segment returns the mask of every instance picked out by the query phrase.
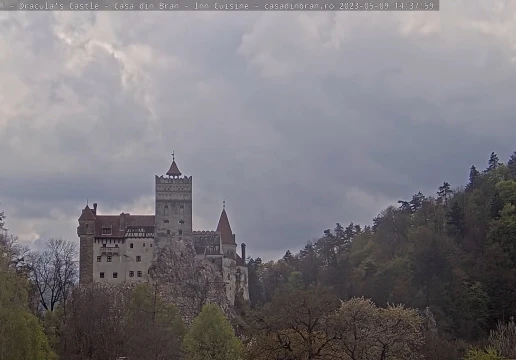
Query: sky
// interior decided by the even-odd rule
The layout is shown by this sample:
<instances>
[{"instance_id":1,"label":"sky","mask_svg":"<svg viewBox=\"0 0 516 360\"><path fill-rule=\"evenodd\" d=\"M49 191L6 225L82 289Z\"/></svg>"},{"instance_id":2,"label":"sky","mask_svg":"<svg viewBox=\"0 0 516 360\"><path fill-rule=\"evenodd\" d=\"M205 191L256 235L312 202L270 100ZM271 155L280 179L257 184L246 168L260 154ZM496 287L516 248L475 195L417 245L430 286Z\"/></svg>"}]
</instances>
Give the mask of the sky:
<instances>
[{"instance_id":1,"label":"sky","mask_svg":"<svg viewBox=\"0 0 516 360\"><path fill-rule=\"evenodd\" d=\"M445 180L455 186L466 184L470 165L484 169L492 150L505 162L516 148L516 1L441 0L441 11L429 13L359 12L187 12L183 13L91 12L0 12L0 152L2 156L0 175L0 209L6 213L6 227L24 243L38 250L49 237L60 237L77 242L77 220L87 201L98 203L99 214L153 214L154 205L154 176L164 174L170 165L173 150L181 172L194 178L194 230L214 230L225 198L227 213L238 243L246 242L248 255L269 260L281 257L288 248L295 252L338 222L368 224L384 208L419 191L431 196Z\"/></svg>"}]
</instances>

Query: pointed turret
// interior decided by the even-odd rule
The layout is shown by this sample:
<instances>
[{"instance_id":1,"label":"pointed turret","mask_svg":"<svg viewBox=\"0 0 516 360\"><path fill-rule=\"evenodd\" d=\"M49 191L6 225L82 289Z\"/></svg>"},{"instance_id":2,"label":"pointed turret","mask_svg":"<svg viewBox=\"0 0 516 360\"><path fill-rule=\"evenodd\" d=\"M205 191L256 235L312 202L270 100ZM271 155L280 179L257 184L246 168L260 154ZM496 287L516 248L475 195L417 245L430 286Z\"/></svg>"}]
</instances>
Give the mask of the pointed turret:
<instances>
[{"instance_id":1,"label":"pointed turret","mask_svg":"<svg viewBox=\"0 0 516 360\"><path fill-rule=\"evenodd\" d=\"M225 208L225 201L224 204L223 208L218 224L216 231L220 233L221 235L221 240L222 244L235 244L235 239L231 229L227 214Z\"/></svg>"},{"instance_id":2,"label":"pointed turret","mask_svg":"<svg viewBox=\"0 0 516 360\"><path fill-rule=\"evenodd\" d=\"M175 157L174 153L172 153L173 159L173 161L166 175L174 177L178 177L182 175L182 174L178 168L178 167L175 161Z\"/></svg>"},{"instance_id":3,"label":"pointed turret","mask_svg":"<svg viewBox=\"0 0 516 360\"><path fill-rule=\"evenodd\" d=\"M79 221L90 220L94 220L96 219L95 215L91 209L87 204L86 206L82 211L82 213L79 219Z\"/></svg>"}]
</instances>

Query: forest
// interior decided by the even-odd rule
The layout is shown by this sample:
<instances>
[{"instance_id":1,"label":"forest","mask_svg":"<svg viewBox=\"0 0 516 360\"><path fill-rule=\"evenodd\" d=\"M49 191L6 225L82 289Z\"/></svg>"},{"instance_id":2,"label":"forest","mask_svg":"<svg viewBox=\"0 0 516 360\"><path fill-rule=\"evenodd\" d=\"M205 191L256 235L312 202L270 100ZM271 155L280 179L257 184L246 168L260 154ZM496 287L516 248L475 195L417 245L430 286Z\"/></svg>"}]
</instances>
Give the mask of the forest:
<instances>
[{"instance_id":1,"label":"forest","mask_svg":"<svg viewBox=\"0 0 516 360\"><path fill-rule=\"evenodd\" d=\"M228 320L216 305L205 304L190 326L184 324L175 306L161 298L158 284L144 284L134 287L108 289L97 286L77 287L77 248L73 242L50 238L45 251L35 252L23 247L14 235L5 230L0 238L0 360L108 360L126 357L130 360L184 359L189 360L404 360L420 359L437 360L516 360L516 151L505 164L492 152L484 169L469 168L469 182L461 187L444 181L434 194L426 195L420 192L385 209L367 225L350 223L322 231L321 238L306 244L298 254L288 251L277 261L263 262L259 256L248 257L250 303L239 299L236 305L237 315ZM0 227L4 228L4 214L0 213Z\"/></svg>"}]
</instances>

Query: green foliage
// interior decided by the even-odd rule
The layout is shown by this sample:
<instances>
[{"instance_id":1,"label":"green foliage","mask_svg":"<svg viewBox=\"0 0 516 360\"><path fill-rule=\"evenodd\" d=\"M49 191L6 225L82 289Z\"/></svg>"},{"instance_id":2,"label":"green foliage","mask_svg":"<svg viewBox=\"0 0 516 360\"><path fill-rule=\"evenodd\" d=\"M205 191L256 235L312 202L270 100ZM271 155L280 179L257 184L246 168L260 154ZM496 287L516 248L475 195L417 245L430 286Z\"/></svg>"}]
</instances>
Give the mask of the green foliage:
<instances>
[{"instance_id":1,"label":"green foliage","mask_svg":"<svg viewBox=\"0 0 516 360\"><path fill-rule=\"evenodd\" d=\"M437 198L425 196L419 191L409 199L398 201L399 207L389 206L373 219L372 227L351 224L347 228L338 224L334 230L325 230L321 239L308 244L297 254L287 253L283 260L255 266L254 271L259 274L255 286L262 289L261 303L272 301L272 295L286 284L299 283L299 278L303 279L305 288L312 286L324 286L343 299L364 295L383 307L390 302L401 302L412 308L423 309L430 307L434 314L438 331L444 338L461 339L472 341L485 339L498 322L516 315L516 205L516 151L507 164L501 163L497 154L491 153L486 170L480 172L472 165L469 172L469 183L463 188L452 189L448 182L443 182L436 191ZM257 304L251 292L251 303Z\"/></svg>"},{"instance_id":2,"label":"green foliage","mask_svg":"<svg viewBox=\"0 0 516 360\"><path fill-rule=\"evenodd\" d=\"M53 352L50 348L49 343L42 326L39 321L28 309L28 282L24 277L13 269L9 267L8 258L1 256L6 253L10 253L10 250L5 248L5 244L0 246L0 360L54 360L56 358Z\"/></svg>"},{"instance_id":3,"label":"green foliage","mask_svg":"<svg viewBox=\"0 0 516 360\"><path fill-rule=\"evenodd\" d=\"M206 304L203 308L200 314L194 320L190 328L183 341L183 345L187 360L240 360L244 354L244 346L235 335L231 325L219 307L213 304Z\"/></svg>"},{"instance_id":4,"label":"green foliage","mask_svg":"<svg viewBox=\"0 0 516 360\"><path fill-rule=\"evenodd\" d=\"M473 350L469 350L464 358L464 360L506 360L505 358L501 356L493 349L480 350L476 349L471 349Z\"/></svg>"},{"instance_id":5,"label":"green foliage","mask_svg":"<svg viewBox=\"0 0 516 360\"><path fill-rule=\"evenodd\" d=\"M137 286L132 292L128 307L127 320L127 324L126 338L128 353L142 360L148 359L156 360L160 359L165 360L169 360L179 358L181 343L186 332L186 327L182 319L176 306L163 298L160 293L160 288L155 284L151 285L146 282Z\"/></svg>"}]
</instances>

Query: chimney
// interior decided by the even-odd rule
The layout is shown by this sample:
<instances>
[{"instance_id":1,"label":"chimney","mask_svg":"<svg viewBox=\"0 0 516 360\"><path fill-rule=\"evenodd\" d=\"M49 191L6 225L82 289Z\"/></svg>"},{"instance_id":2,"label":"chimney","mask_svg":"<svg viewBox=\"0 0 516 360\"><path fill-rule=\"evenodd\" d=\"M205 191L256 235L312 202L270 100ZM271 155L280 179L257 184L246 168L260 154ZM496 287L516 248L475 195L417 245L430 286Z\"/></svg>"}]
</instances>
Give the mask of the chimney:
<instances>
[{"instance_id":1,"label":"chimney","mask_svg":"<svg viewBox=\"0 0 516 360\"><path fill-rule=\"evenodd\" d=\"M126 215L129 215L122 212L120 215L120 230L123 231L125 229L126 225Z\"/></svg>"},{"instance_id":2,"label":"chimney","mask_svg":"<svg viewBox=\"0 0 516 360\"><path fill-rule=\"evenodd\" d=\"M93 212L96 216L97 207L97 203L93 203Z\"/></svg>"},{"instance_id":3,"label":"chimney","mask_svg":"<svg viewBox=\"0 0 516 360\"><path fill-rule=\"evenodd\" d=\"M246 245L247 244L243 243L241 245L241 253L242 259L245 265L246 259Z\"/></svg>"}]
</instances>

